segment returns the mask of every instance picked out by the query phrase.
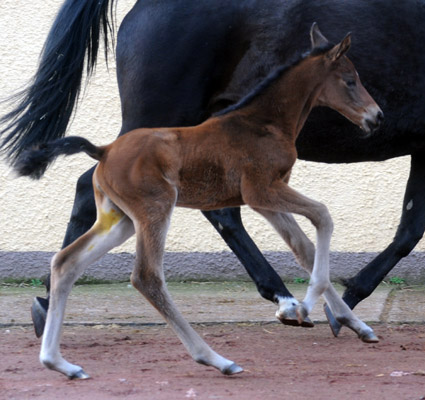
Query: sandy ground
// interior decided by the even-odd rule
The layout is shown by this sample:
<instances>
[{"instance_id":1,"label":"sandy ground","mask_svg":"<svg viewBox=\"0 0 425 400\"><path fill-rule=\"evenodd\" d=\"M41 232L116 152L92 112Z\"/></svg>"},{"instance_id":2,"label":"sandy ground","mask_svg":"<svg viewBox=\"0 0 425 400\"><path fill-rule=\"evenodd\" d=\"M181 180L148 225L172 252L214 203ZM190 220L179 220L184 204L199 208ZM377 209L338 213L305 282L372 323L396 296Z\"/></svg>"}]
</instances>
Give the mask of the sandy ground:
<instances>
[{"instance_id":1,"label":"sandy ground","mask_svg":"<svg viewBox=\"0 0 425 400\"><path fill-rule=\"evenodd\" d=\"M373 326L381 341L376 344L363 344L350 330L343 330L339 338L333 338L326 324L318 324L312 329L288 327L275 323L220 323L209 325L194 325L196 329L215 350L244 367L244 373L229 377L221 375L216 369L195 364L170 328L162 325L142 326L99 325L95 326L65 326L62 344L62 353L69 361L81 364L92 379L72 382L62 375L45 369L37 362L40 343L30 327L10 327L0 329L0 399L82 399L292 399L357 399L414 400L425 399L425 324L378 324Z\"/></svg>"}]
</instances>

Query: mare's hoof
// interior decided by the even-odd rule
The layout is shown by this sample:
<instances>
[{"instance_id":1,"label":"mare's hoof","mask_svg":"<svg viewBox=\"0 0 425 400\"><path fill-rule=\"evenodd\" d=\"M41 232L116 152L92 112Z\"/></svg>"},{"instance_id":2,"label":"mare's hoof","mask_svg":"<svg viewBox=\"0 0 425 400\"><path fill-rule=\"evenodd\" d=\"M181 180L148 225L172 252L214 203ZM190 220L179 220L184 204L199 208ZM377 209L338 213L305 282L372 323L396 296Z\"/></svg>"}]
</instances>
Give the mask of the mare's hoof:
<instances>
[{"instance_id":1,"label":"mare's hoof","mask_svg":"<svg viewBox=\"0 0 425 400\"><path fill-rule=\"evenodd\" d=\"M37 338L41 337L43 334L46 320L48 304L48 300L40 297L35 297L31 309L31 315L33 322L35 333Z\"/></svg>"},{"instance_id":2,"label":"mare's hoof","mask_svg":"<svg viewBox=\"0 0 425 400\"><path fill-rule=\"evenodd\" d=\"M281 323L285 325L292 326L300 326L306 328L310 328L314 327L314 324L306 314L304 318L303 318L301 322L298 314L298 310L293 309L289 309L291 310L288 310L283 313L276 313L276 316Z\"/></svg>"},{"instance_id":3,"label":"mare's hoof","mask_svg":"<svg viewBox=\"0 0 425 400\"><path fill-rule=\"evenodd\" d=\"M366 343L375 343L379 342L379 338L376 336L372 330L364 331L359 333L359 335L358 335L361 340Z\"/></svg>"},{"instance_id":4,"label":"mare's hoof","mask_svg":"<svg viewBox=\"0 0 425 400\"><path fill-rule=\"evenodd\" d=\"M78 371L73 375L68 378L72 380L76 379L83 380L92 378L86 373L85 373L83 369L82 369Z\"/></svg>"},{"instance_id":5,"label":"mare's hoof","mask_svg":"<svg viewBox=\"0 0 425 400\"><path fill-rule=\"evenodd\" d=\"M339 334L342 327L342 326L333 315L333 314L328 305L325 302L324 307L324 311L330 327L333 335L337 338Z\"/></svg>"},{"instance_id":6,"label":"mare's hoof","mask_svg":"<svg viewBox=\"0 0 425 400\"><path fill-rule=\"evenodd\" d=\"M228 367L221 371L224 375L232 375L237 374L243 372L243 368L238 365L235 362Z\"/></svg>"}]
</instances>

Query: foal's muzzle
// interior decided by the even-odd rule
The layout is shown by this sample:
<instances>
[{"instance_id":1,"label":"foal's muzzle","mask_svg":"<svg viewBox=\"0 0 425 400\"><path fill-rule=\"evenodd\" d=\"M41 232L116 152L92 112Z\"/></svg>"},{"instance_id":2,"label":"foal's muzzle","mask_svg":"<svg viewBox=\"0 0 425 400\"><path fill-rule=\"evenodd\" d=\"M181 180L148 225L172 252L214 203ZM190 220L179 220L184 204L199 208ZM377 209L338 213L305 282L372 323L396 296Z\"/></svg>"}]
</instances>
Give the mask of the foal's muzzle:
<instances>
[{"instance_id":1,"label":"foal's muzzle","mask_svg":"<svg viewBox=\"0 0 425 400\"><path fill-rule=\"evenodd\" d=\"M362 128L368 136L378 131L384 119L384 115L380 108L378 107L373 107L373 111L369 110L368 114L363 118Z\"/></svg>"}]
</instances>

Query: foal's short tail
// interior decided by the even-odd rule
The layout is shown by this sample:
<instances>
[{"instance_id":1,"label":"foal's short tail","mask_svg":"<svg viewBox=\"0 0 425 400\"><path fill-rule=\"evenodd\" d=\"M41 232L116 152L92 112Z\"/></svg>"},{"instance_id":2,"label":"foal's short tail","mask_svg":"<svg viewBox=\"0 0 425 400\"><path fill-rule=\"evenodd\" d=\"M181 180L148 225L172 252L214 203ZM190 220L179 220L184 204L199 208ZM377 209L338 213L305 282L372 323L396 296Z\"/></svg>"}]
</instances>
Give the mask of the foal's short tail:
<instances>
[{"instance_id":1,"label":"foal's short tail","mask_svg":"<svg viewBox=\"0 0 425 400\"><path fill-rule=\"evenodd\" d=\"M74 136L68 137L45 143L35 148L23 151L16 160L14 167L19 176L28 176L33 179L40 179L43 175L50 164L60 155L72 155L80 152L84 152L96 160L100 161L105 152L105 147L98 147L94 145L85 138Z\"/></svg>"}]
</instances>

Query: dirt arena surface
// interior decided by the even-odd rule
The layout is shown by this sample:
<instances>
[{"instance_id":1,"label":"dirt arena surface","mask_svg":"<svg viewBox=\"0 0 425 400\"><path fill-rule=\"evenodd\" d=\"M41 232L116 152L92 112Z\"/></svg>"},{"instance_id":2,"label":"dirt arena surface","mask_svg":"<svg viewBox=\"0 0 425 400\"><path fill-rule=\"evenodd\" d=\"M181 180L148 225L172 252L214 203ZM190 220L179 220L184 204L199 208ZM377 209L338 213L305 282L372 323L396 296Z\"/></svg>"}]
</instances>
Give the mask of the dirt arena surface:
<instances>
[{"instance_id":1,"label":"dirt arena surface","mask_svg":"<svg viewBox=\"0 0 425 400\"><path fill-rule=\"evenodd\" d=\"M38 362L40 340L35 338L31 328L15 327L0 329L0 399L81 399L292 399L357 399L414 400L425 399L425 324L395 325L380 324L373 326L381 341L377 344L363 344L350 330L343 330L339 338L333 338L327 324L318 324L312 329L287 327L274 323L196 325L195 328L215 350L241 365L245 372L228 378L212 368L196 364L187 354L180 342L168 326L120 326L116 325L82 326L65 326L61 351L68 360L80 364L92 378L84 381L71 381L61 374L44 369Z\"/></svg>"}]
</instances>

